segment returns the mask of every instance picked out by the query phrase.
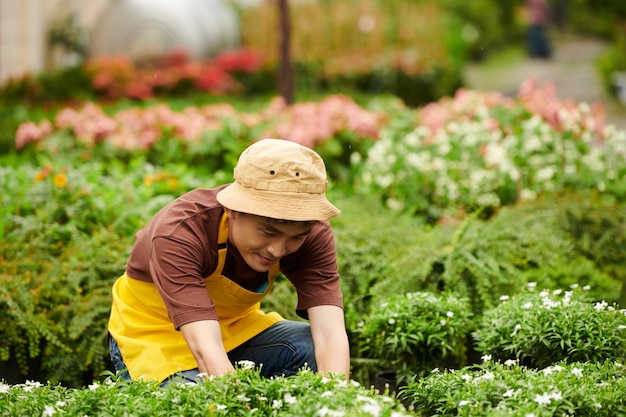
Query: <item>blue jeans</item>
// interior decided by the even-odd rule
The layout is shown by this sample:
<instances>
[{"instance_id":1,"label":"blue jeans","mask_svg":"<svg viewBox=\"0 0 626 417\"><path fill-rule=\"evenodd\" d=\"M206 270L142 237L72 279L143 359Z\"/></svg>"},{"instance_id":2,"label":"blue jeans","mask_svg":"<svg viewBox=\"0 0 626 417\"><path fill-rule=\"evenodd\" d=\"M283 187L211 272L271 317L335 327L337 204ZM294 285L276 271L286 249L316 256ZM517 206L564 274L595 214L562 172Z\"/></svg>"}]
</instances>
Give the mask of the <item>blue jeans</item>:
<instances>
[{"instance_id":1,"label":"blue jeans","mask_svg":"<svg viewBox=\"0 0 626 417\"><path fill-rule=\"evenodd\" d=\"M261 376L267 377L283 375L287 376L294 375L306 365L313 371L317 371L313 342L309 324L304 322L290 321L281 321L229 352L228 356L231 363L235 364L240 361L251 361L260 367ZM121 372L120 376L126 379L130 378L117 343L113 337L109 337L110 356L115 369ZM163 382L162 388L171 382L198 382L198 367L190 370L177 373L171 376Z\"/></svg>"}]
</instances>

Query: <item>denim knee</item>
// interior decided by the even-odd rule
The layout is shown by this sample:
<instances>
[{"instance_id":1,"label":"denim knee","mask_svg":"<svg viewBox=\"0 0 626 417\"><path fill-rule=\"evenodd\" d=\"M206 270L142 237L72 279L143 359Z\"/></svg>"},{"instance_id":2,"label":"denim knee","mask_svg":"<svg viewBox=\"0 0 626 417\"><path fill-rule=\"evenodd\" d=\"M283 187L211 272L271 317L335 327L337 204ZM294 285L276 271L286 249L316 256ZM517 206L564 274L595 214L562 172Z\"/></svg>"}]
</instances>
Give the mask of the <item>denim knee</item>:
<instances>
[{"instance_id":1,"label":"denim knee","mask_svg":"<svg viewBox=\"0 0 626 417\"><path fill-rule=\"evenodd\" d=\"M126 366L124 362L118 345L115 339L109 334L108 339L110 358L114 368L119 374L123 378L129 380L131 379Z\"/></svg>"}]
</instances>

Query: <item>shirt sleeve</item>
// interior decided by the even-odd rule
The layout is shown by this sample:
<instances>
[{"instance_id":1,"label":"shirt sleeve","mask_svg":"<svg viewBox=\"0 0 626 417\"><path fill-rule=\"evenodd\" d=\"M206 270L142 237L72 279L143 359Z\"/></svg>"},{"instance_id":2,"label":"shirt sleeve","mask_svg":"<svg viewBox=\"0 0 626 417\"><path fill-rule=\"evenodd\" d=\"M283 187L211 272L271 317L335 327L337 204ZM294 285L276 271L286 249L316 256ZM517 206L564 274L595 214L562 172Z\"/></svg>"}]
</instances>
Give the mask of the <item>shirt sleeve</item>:
<instances>
[{"instance_id":1,"label":"shirt sleeve","mask_svg":"<svg viewBox=\"0 0 626 417\"><path fill-rule=\"evenodd\" d=\"M204 284L203 265L199 260L205 259L201 249L188 241L181 240L171 237L157 237L153 239L152 252L150 258L150 273L168 309L169 317L177 330L181 326L190 322L202 320L218 320L213 301L208 293Z\"/></svg>"}]
</instances>

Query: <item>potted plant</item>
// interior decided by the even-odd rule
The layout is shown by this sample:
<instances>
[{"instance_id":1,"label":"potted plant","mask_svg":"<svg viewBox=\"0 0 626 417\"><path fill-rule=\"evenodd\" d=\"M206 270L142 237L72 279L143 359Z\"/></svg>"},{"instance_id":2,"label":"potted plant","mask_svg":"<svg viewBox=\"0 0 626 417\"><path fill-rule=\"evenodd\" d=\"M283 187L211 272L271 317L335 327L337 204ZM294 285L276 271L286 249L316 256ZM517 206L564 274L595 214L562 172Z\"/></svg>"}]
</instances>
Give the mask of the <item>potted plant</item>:
<instances>
[{"instance_id":1,"label":"potted plant","mask_svg":"<svg viewBox=\"0 0 626 417\"><path fill-rule=\"evenodd\" d=\"M400 295L391 295L374 307L367 319L360 323L355 333L358 340L357 353L363 358L376 359L381 369L387 370L377 375L378 382L374 385L384 391L385 378L391 378L386 381L391 391L414 378L426 375L436 367L455 368L466 363L467 341L472 329L470 318L472 314L468 300L449 292L439 294L431 292L413 292Z\"/></svg>"}]
</instances>

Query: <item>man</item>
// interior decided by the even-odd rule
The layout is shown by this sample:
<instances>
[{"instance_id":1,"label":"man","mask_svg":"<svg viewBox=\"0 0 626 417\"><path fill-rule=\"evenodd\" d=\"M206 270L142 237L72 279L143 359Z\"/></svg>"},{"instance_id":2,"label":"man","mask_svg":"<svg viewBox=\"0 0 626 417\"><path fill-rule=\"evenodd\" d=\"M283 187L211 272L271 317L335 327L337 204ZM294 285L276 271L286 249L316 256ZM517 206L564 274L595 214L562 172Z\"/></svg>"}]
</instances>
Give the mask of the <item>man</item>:
<instances>
[{"instance_id":1,"label":"man","mask_svg":"<svg viewBox=\"0 0 626 417\"><path fill-rule=\"evenodd\" d=\"M292 375L305 366L315 371L349 376L349 348L345 327L333 232L328 220L341 212L326 199L327 182L325 165L320 156L311 149L286 140L265 139L251 145L241 155L234 171L235 182L212 189L196 189L178 198L159 211L137 235L124 274L114 283L112 310L108 328L111 356L116 370L124 371L127 378L162 381L166 384L173 379L195 381L203 374L217 376L234 370L233 364L243 360L255 362L264 376ZM265 313L260 310L260 301L270 290L279 271L294 284L298 295L297 314L309 321L287 321L276 313Z\"/></svg>"}]
</instances>

